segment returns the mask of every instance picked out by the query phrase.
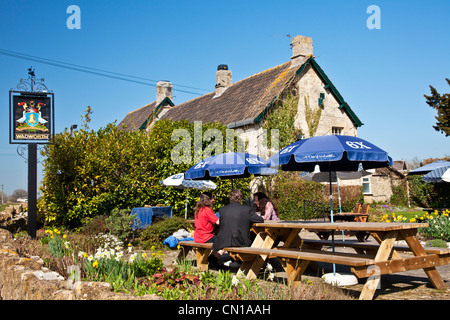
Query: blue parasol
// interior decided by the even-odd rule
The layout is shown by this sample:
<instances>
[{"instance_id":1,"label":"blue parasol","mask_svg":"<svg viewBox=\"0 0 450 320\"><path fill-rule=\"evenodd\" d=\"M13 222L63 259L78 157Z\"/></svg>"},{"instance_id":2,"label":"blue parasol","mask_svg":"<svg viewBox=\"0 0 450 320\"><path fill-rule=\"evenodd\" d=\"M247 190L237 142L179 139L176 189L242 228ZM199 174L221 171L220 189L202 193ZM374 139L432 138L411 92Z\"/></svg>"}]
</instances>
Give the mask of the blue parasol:
<instances>
[{"instance_id":1,"label":"blue parasol","mask_svg":"<svg viewBox=\"0 0 450 320\"><path fill-rule=\"evenodd\" d=\"M439 167L430 172L426 174L422 177L422 180L429 183L450 182L450 165L446 166Z\"/></svg>"},{"instance_id":2,"label":"blue parasol","mask_svg":"<svg viewBox=\"0 0 450 320\"><path fill-rule=\"evenodd\" d=\"M297 141L282 149L268 160L270 168L279 168L284 171L304 171L313 172L318 165L321 172L328 172L330 185L330 204L331 222L334 223L333 216L332 179L332 172L339 171L358 171L361 167L365 170L388 166L393 164L392 159L388 156L387 152L367 141L357 137L341 135L329 135L325 136L319 136ZM334 253L334 233L332 233L332 247ZM335 275L335 267L333 264L333 272Z\"/></svg>"},{"instance_id":3,"label":"blue parasol","mask_svg":"<svg viewBox=\"0 0 450 320\"><path fill-rule=\"evenodd\" d=\"M252 154L246 153L238 153L230 152L216 155L206 158L193 166L185 172L185 178L194 180L203 179L213 180L219 177L223 179L246 178L252 175L258 176L265 175L272 175L277 173L277 170L268 167L268 162L262 158Z\"/></svg>"}]
</instances>

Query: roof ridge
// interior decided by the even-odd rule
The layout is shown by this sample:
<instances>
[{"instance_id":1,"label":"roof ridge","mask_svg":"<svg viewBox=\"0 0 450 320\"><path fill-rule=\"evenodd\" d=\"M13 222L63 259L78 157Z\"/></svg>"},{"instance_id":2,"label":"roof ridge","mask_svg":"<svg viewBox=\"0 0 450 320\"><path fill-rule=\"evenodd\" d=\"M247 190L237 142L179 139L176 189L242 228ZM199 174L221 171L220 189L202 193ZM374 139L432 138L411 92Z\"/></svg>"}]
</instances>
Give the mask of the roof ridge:
<instances>
[{"instance_id":1,"label":"roof ridge","mask_svg":"<svg viewBox=\"0 0 450 320\"><path fill-rule=\"evenodd\" d=\"M154 103L156 103L156 100L143 106L135 110L131 111L128 113L126 114L129 115L138 111L149 106Z\"/></svg>"},{"instance_id":2,"label":"roof ridge","mask_svg":"<svg viewBox=\"0 0 450 320\"><path fill-rule=\"evenodd\" d=\"M273 70L274 69L279 68L287 64L291 63L291 61L288 61L270 68L259 72L242 79L237 81L233 83L232 84L230 87L233 85L246 80L260 75Z\"/></svg>"},{"instance_id":3,"label":"roof ridge","mask_svg":"<svg viewBox=\"0 0 450 320\"><path fill-rule=\"evenodd\" d=\"M262 74L273 70L274 69L279 68L283 66L291 63L291 61L288 61L283 63L265 70L259 72L251 75L245 78L244 78L232 83L229 88L240 83L241 82L255 77ZM198 99L203 98L208 95L213 94L216 92L214 91L207 93L198 97L194 98L190 100L186 101L174 106L174 108L176 108L183 105L184 104L193 102Z\"/></svg>"}]
</instances>

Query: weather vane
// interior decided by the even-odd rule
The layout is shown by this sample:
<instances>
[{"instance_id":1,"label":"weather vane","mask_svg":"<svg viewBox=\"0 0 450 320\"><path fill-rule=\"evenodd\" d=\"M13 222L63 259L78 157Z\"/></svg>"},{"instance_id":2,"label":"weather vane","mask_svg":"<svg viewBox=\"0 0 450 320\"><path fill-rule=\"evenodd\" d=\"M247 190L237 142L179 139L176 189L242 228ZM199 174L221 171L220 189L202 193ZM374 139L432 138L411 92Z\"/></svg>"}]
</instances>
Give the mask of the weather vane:
<instances>
[{"instance_id":1,"label":"weather vane","mask_svg":"<svg viewBox=\"0 0 450 320\"><path fill-rule=\"evenodd\" d=\"M21 78L19 83L16 87L15 90L19 91L34 92L42 92L44 93L51 92L46 86L43 82L45 81L44 78L36 79L35 70L31 66L28 70L28 78L26 79Z\"/></svg>"}]
</instances>

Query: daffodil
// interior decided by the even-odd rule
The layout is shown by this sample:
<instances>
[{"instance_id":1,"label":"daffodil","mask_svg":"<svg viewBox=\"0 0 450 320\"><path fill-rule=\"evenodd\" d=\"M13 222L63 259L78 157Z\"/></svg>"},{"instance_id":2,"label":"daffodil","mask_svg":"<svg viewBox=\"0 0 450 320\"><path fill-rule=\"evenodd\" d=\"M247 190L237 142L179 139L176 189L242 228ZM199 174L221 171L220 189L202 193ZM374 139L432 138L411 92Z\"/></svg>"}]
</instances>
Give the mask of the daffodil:
<instances>
[{"instance_id":1,"label":"daffodil","mask_svg":"<svg viewBox=\"0 0 450 320\"><path fill-rule=\"evenodd\" d=\"M97 268L99 264L97 260L95 260L92 265L94 268Z\"/></svg>"},{"instance_id":2,"label":"daffodil","mask_svg":"<svg viewBox=\"0 0 450 320\"><path fill-rule=\"evenodd\" d=\"M234 275L232 279L232 285L237 286L239 283L239 279Z\"/></svg>"}]
</instances>

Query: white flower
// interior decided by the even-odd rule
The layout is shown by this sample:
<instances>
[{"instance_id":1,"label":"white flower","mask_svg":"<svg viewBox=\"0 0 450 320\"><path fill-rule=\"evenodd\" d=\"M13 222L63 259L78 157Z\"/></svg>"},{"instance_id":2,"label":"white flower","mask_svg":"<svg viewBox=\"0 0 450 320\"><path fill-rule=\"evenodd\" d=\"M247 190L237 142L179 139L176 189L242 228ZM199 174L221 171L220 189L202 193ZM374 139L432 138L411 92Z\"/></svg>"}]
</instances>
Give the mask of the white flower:
<instances>
[{"instance_id":1,"label":"white flower","mask_svg":"<svg viewBox=\"0 0 450 320\"><path fill-rule=\"evenodd\" d=\"M88 258L88 261L92 261L93 260L93 256L91 254Z\"/></svg>"},{"instance_id":2,"label":"white flower","mask_svg":"<svg viewBox=\"0 0 450 320\"><path fill-rule=\"evenodd\" d=\"M266 268L267 272L268 270L269 272L273 270L273 268L271 264L269 263L267 263Z\"/></svg>"},{"instance_id":3,"label":"white flower","mask_svg":"<svg viewBox=\"0 0 450 320\"><path fill-rule=\"evenodd\" d=\"M132 262L133 262L137 255L137 253L135 253L131 255L129 261Z\"/></svg>"},{"instance_id":4,"label":"white flower","mask_svg":"<svg viewBox=\"0 0 450 320\"><path fill-rule=\"evenodd\" d=\"M232 285L237 286L239 283L239 279L234 275L232 279Z\"/></svg>"},{"instance_id":5,"label":"white flower","mask_svg":"<svg viewBox=\"0 0 450 320\"><path fill-rule=\"evenodd\" d=\"M239 269L236 275L238 278L242 278L246 277L245 273L240 269Z\"/></svg>"},{"instance_id":6,"label":"white flower","mask_svg":"<svg viewBox=\"0 0 450 320\"><path fill-rule=\"evenodd\" d=\"M274 273L269 273L268 279L269 281L273 281L274 279L274 275L275 277Z\"/></svg>"}]
</instances>

